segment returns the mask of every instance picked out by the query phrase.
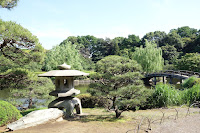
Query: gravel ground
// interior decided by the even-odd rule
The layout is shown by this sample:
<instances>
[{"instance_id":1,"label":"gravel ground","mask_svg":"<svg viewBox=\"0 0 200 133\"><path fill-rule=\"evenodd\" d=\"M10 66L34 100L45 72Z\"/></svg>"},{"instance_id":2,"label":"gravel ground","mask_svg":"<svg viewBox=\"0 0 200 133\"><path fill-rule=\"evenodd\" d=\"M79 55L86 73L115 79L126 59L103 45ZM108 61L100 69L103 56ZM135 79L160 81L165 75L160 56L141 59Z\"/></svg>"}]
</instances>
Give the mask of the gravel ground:
<instances>
[{"instance_id":1,"label":"gravel ground","mask_svg":"<svg viewBox=\"0 0 200 133\"><path fill-rule=\"evenodd\" d=\"M144 111L138 111L133 113L136 114L130 117L136 118L132 120L134 121L122 122L110 122L94 121L68 120L64 120L59 122L53 121L48 122L48 123L28 128L20 130L13 131L13 133L125 133L129 130L131 129L135 129L136 126L137 128L138 123L142 117L138 118L139 114L143 114L144 116L148 116L154 114L158 115L155 119L160 119L162 115L160 111L158 110L146 110ZM187 110L183 109L179 111L179 118L176 120L174 120L174 116L170 119L165 119L163 123L159 125L159 121L156 123L151 125L153 129L148 133L200 133L200 118L199 109L191 109L191 112L195 111L196 113L189 116L185 117ZM166 111L166 115L171 115L171 114L175 115L176 113L171 111L176 111L174 110L165 109L162 111ZM6 131L4 127L0 127L0 132ZM134 133L134 130L131 130L131 131L127 133ZM146 132L141 130L140 130L139 133ZM89 110L90 112L93 111L97 111L95 110ZM144 125L146 130L147 125Z\"/></svg>"},{"instance_id":2,"label":"gravel ground","mask_svg":"<svg viewBox=\"0 0 200 133\"><path fill-rule=\"evenodd\" d=\"M180 118L177 120L172 121L168 121L163 123L152 131L151 133L200 133L200 115L196 115L192 116L188 116L184 118Z\"/></svg>"}]
</instances>

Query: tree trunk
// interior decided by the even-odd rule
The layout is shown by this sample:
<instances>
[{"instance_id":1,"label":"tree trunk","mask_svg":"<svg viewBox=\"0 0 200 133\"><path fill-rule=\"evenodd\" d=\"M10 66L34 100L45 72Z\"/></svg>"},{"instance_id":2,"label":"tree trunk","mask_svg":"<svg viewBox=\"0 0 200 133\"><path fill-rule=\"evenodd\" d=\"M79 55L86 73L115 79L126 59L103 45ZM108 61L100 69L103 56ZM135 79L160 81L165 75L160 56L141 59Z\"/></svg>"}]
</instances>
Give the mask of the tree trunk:
<instances>
[{"instance_id":1,"label":"tree trunk","mask_svg":"<svg viewBox=\"0 0 200 133\"><path fill-rule=\"evenodd\" d=\"M28 108L31 108L33 104L32 98L29 98L29 103Z\"/></svg>"},{"instance_id":2,"label":"tree trunk","mask_svg":"<svg viewBox=\"0 0 200 133\"><path fill-rule=\"evenodd\" d=\"M118 118L122 115L120 114L123 112L118 109L115 110L116 116L116 118Z\"/></svg>"}]
</instances>

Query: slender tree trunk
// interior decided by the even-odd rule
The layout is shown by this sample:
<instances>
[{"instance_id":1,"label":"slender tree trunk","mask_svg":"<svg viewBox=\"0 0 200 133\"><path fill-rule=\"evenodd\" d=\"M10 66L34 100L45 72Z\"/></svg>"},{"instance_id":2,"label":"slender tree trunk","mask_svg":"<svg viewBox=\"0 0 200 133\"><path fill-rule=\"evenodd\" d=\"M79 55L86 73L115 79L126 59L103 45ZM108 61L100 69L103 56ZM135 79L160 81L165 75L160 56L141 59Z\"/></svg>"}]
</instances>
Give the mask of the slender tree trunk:
<instances>
[{"instance_id":1,"label":"slender tree trunk","mask_svg":"<svg viewBox=\"0 0 200 133\"><path fill-rule=\"evenodd\" d=\"M31 108L33 104L32 98L29 98L29 103L28 108Z\"/></svg>"}]
</instances>

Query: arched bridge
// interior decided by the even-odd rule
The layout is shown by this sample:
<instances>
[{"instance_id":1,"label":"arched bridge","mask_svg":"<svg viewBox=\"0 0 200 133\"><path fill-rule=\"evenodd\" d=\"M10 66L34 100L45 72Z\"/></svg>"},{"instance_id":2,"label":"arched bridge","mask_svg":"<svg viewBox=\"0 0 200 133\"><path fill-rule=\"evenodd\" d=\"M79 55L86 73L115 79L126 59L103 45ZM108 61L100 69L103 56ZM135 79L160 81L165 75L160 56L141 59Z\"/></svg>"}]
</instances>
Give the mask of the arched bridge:
<instances>
[{"instance_id":1,"label":"arched bridge","mask_svg":"<svg viewBox=\"0 0 200 133\"><path fill-rule=\"evenodd\" d=\"M153 78L155 79L153 81L155 86L157 81L156 78L157 77L163 77L163 83L165 83L167 77L168 78L170 79L169 83L172 84L172 80L175 78L180 80L180 83L182 83L182 80L186 79L192 76L200 77L200 73L196 72L189 71L185 70L176 70L178 71L170 70L166 70L168 71L163 71L152 73L147 73L143 79L146 85L147 84L148 84L150 79Z\"/></svg>"}]
</instances>

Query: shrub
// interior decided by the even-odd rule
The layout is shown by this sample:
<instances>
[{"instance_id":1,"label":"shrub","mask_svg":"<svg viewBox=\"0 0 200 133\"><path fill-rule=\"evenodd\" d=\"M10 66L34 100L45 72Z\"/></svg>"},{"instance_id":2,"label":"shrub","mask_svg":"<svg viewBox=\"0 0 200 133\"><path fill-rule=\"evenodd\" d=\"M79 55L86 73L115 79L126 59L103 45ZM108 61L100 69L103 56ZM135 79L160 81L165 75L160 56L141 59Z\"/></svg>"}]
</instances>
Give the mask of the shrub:
<instances>
[{"instance_id":1,"label":"shrub","mask_svg":"<svg viewBox=\"0 0 200 133\"><path fill-rule=\"evenodd\" d=\"M190 88L197 83L200 83L200 78L195 77L191 77L187 79L183 82L183 87L186 88Z\"/></svg>"},{"instance_id":2,"label":"shrub","mask_svg":"<svg viewBox=\"0 0 200 133\"><path fill-rule=\"evenodd\" d=\"M92 96L89 94L81 94L77 96L81 101L82 107L85 108L94 108L97 103L98 99L94 96Z\"/></svg>"},{"instance_id":3,"label":"shrub","mask_svg":"<svg viewBox=\"0 0 200 133\"><path fill-rule=\"evenodd\" d=\"M108 105L108 100L107 99L96 96L90 96L92 95L88 93L86 94L81 94L76 97L78 98L82 101L81 102L83 108L88 108L101 107L108 106L107 103Z\"/></svg>"},{"instance_id":4,"label":"shrub","mask_svg":"<svg viewBox=\"0 0 200 133\"><path fill-rule=\"evenodd\" d=\"M5 101L0 100L0 126L3 126L11 122L13 122L17 120L21 117L22 117L18 109L11 104Z\"/></svg>"},{"instance_id":5,"label":"shrub","mask_svg":"<svg viewBox=\"0 0 200 133\"><path fill-rule=\"evenodd\" d=\"M185 89L182 93L182 99L184 103L191 104L196 101L200 101L200 84L196 84L191 87L193 88Z\"/></svg>"},{"instance_id":6,"label":"shrub","mask_svg":"<svg viewBox=\"0 0 200 133\"><path fill-rule=\"evenodd\" d=\"M180 104L181 98L178 90L176 90L173 86L166 84L157 84L155 87L155 89L151 96L149 97L147 105L151 107L166 107L172 105L176 105Z\"/></svg>"}]
</instances>

